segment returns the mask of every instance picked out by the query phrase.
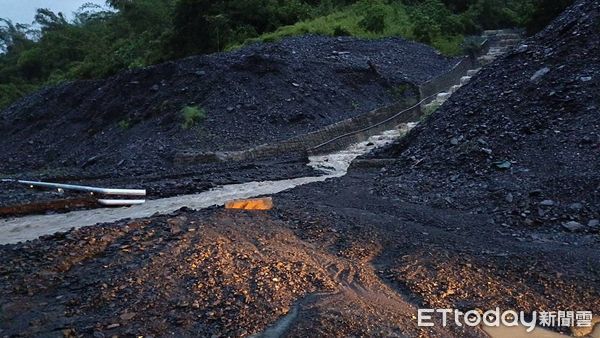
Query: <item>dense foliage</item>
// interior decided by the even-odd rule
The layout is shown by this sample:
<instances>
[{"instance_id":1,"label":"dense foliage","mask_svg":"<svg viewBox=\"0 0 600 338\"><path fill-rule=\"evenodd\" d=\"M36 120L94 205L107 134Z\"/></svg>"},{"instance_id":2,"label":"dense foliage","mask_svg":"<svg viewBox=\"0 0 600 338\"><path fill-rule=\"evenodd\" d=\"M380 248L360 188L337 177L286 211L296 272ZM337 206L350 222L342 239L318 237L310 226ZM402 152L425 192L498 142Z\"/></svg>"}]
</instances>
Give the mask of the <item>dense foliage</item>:
<instances>
[{"instance_id":1,"label":"dense foliage","mask_svg":"<svg viewBox=\"0 0 600 338\"><path fill-rule=\"evenodd\" d=\"M175 58L230 49L252 41L270 41L286 36L310 33L332 35L350 35L369 38L400 36L430 44L447 54L459 54L465 36L475 34L484 29L511 27L527 27L531 33L539 30L569 4L570 0L318 0L107 0L111 10L104 10L94 5L84 5L70 22L62 14L43 9L38 10L34 25L15 24L5 19L0 20L0 108L40 86L67 80L104 77L123 69L144 66Z\"/></svg>"}]
</instances>

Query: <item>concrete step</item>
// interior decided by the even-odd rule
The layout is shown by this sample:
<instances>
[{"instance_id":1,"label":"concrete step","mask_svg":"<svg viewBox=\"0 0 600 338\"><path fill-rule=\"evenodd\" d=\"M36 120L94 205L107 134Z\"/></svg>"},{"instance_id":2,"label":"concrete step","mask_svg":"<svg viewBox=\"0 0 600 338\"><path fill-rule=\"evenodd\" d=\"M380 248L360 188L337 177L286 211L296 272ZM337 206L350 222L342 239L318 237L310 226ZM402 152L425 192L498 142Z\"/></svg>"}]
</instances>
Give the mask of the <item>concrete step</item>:
<instances>
[{"instance_id":1,"label":"concrete step","mask_svg":"<svg viewBox=\"0 0 600 338\"><path fill-rule=\"evenodd\" d=\"M482 35L485 36L494 36L496 35L505 33L505 31L503 30L485 30Z\"/></svg>"},{"instance_id":2,"label":"concrete step","mask_svg":"<svg viewBox=\"0 0 600 338\"><path fill-rule=\"evenodd\" d=\"M509 50L509 48L504 46L502 47L490 47L488 53L491 54L503 54L508 52Z\"/></svg>"},{"instance_id":3,"label":"concrete step","mask_svg":"<svg viewBox=\"0 0 600 338\"><path fill-rule=\"evenodd\" d=\"M455 85L451 87L449 91L452 94L456 92L456 91L462 87L461 85Z\"/></svg>"},{"instance_id":4,"label":"concrete step","mask_svg":"<svg viewBox=\"0 0 600 338\"><path fill-rule=\"evenodd\" d=\"M494 61L497 57L498 56L489 55L485 55L483 56L478 58L478 60L482 65L488 64Z\"/></svg>"},{"instance_id":5,"label":"concrete step","mask_svg":"<svg viewBox=\"0 0 600 338\"><path fill-rule=\"evenodd\" d=\"M499 34L495 36L497 38L503 40L520 40L521 38L522 37L518 34L514 33L510 33L506 34Z\"/></svg>"},{"instance_id":6,"label":"concrete step","mask_svg":"<svg viewBox=\"0 0 600 338\"><path fill-rule=\"evenodd\" d=\"M451 93L445 92L437 94L436 101L443 103L445 101L451 96Z\"/></svg>"},{"instance_id":7,"label":"concrete step","mask_svg":"<svg viewBox=\"0 0 600 338\"><path fill-rule=\"evenodd\" d=\"M498 46L507 47L511 47L516 45L520 43L521 41L521 39L504 39L497 42Z\"/></svg>"},{"instance_id":8,"label":"concrete step","mask_svg":"<svg viewBox=\"0 0 600 338\"><path fill-rule=\"evenodd\" d=\"M486 30L481 34L484 36L517 36L521 34L517 31L509 29L500 29L498 30Z\"/></svg>"},{"instance_id":9,"label":"concrete step","mask_svg":"<svg viewBox=\"0 0 600 338\"><path fill-rule=\"evenodd\" d=\"M472 77L476 75L481 69L482 68L479 68L477 69L468 70L467 72L467 76L471 76Z\"/></svg>"}]
</instances>

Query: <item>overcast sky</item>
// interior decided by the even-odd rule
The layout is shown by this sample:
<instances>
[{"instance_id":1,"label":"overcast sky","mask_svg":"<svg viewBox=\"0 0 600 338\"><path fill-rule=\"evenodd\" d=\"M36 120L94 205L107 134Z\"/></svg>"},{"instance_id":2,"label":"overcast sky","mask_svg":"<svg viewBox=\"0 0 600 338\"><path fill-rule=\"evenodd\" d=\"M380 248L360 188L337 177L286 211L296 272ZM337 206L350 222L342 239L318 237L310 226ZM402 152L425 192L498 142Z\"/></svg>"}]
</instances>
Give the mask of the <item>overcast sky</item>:
<instances>
[{"instance_id":1,"label":"overcast sky","mask_svg":"<svg viewBox=\"0 0 600 338\"><path fill-rule=\"evenodd\" d=\"M23 23L30 24L34 19L36 9L41 8L48 8L53 11L58 12L62 12L68 19L72 19L72 13L85 3L105 4L105 0L0 0L0 18L6 18L11 20L15 23Z\"/></svg>"}]
</instances>

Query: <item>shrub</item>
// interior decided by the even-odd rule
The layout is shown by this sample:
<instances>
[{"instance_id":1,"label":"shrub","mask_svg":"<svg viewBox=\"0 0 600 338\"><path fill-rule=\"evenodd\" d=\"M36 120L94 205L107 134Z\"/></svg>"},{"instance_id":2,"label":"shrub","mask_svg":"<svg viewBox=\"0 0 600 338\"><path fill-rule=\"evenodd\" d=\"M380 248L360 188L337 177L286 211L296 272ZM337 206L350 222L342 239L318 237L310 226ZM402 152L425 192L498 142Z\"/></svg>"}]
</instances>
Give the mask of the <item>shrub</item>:
<instances>
[{"instance_id":1,"label":"shrub","mask_svg":"<svg viewBox=\"0 0 600 338\"><path fill-rule=\"evenodd\" d=\"M351 36L351 34L348 30L343 27L339 25L334 28L333 33L334 36Z\"/></svg>"},{"instance_id":2,"label":"shrub","mask_svg":"<svg viewBox=\"0 0 600 338\"><path fill-rule=\"evenodd\" d=\"M183 119L182 127L185 129L188 129L195 126L206 117L206 113L204 109L200 107L196 106L185 106L181 111Z\"/></svg>"},{"instance_id":3,"label":"shrub","mask_svg":"<svg viewBox=\"0 0 600 338\"><path fill-rule=\"evenodd\" d=\"M118 126L120 128L123 130L126 130L131 128L131 121L128 117L127 119L122 119L124 120L119 121Z\"/></svg>"},{"instance_id":4,"label":"shrub","mask_svg":"<svg viewBox=\"0 0 600 338\"><path fill-rule=\"evenodd\" d=\"M363 18L359 23L359 26L370 32L379 33L383 32L385 29L385 12L380 6L376 6L369 9Z\"/></svg>"},{"instance_id":5,"label":"shrub","mask_svg":"<svg viewBox=\"0 0 600 338\"><path fill-rule=\"evenodd\" d=\"M421 14L414 16L414 22L413 33L416 40L420 42L427 43L432 43L437 37L441 35L441 29L439 25L432 19L428 16L421 13Z\"/></svg>"}]
</instances>

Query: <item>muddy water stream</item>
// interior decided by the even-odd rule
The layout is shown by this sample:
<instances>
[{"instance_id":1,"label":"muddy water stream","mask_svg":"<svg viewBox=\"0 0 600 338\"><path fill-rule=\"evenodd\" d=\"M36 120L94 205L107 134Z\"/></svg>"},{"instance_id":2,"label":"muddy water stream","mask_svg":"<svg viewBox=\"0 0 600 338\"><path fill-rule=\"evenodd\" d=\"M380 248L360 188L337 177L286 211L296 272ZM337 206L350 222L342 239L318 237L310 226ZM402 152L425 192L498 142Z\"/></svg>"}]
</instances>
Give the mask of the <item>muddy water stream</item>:
<instances>
[{"instance_id":1,"label":"muddy water stream","mask_svg":"<svg viewBox=\"0 0 600 338\"><path fill-rule=\"evenodd\" d=\"M0 244L6 244L35 239L42 236L75 228L116 221L129 218L133 219L138 218L148 217L156 213L165 214L173 212L183 207L199 209L226 204L227 200L249 198L264 195L275 194L302 185L338 177L344 176L353 160L359 156L370 152L376 148L390 144L407 133L415 124L407 124L398 129L387 131L372 137L367 141L351 145L347 149L326 155L310 157L309 166L325 173L321 176L307 177L274 181L257 181L240 184L227 185L197 194L184 195L148 201L144 204L127 208L110 208L76 211L64 214L44 215L36 215L0 220Z\"/></svg>"}]
</instances>

